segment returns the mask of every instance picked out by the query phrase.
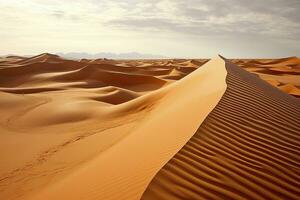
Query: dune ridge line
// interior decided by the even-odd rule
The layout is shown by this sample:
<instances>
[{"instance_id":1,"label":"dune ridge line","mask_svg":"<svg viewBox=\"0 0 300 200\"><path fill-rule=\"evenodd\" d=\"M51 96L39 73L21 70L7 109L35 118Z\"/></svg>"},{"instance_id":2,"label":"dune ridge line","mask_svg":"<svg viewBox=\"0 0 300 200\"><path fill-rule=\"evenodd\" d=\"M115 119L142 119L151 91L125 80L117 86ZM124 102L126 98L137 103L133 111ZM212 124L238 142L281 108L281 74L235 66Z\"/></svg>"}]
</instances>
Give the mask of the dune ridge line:
<instances>
[{"instance_id":1,"label":"dune ridge line","mask_svg":"<svg viewBox=\"0 0 300 200\"><path fill-rule=\"evenodd\" d=\"M91 160L114 146L124 139L149 117L152 110L159 105L164 96L172 90L172 85L194 71L209 60L205 59L131 60L89 59L73 60L67 60L56 55L44 53L39 55L27 58L17 56L0 58L0 108L1 112L0 121L0 157L6 161L1 163L0 170L0 199L23 199L27 196L42 190L71 174Z\"/></svg>"},{"instance_id":2,"label":"dune ridge line","mask_svg":"<svg viewBox=\"0 0 300 200\"><path fill-rule=\"evenodd\" d=\"M157 106L152 110L147 119L121 141L86 164L67 177L47 187L42 191L27 197L27 199L131 199L139 199L149 183L154 176L185 144L193 135L199 126L218 103L226 89L226 74L225 63L223 59L218 57L211 60L207 63L187 76L166 88L167 92L162 98Z\"/></svg>"},{"instance_id":3,"label":"dune ridge line","mask_svg":"<svg viewBox=\"0 0 300 200\"><path fill-rule=\"evenodd\" d=\"M141 199L146 200L175 199L277 199L300 199L300 176L299 172L300 160L300 129L299 125L300 117L300 103L298 99L289 95L270 85L255 75L250 73L226 60L227 78L227 90L218 104L201 125L191 139L186 144L156 175L148 186Z\"/></svg>"}]
</instances>

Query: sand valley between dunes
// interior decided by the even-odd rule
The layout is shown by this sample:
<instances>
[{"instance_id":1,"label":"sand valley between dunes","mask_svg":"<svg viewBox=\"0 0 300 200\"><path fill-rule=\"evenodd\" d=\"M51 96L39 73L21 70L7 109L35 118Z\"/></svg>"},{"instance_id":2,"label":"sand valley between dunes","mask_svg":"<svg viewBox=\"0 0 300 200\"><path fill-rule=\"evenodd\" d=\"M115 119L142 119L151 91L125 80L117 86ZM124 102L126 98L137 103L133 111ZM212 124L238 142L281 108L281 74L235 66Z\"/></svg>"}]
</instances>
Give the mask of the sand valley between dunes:
<instances>
[{"instance_id":1,"label":"sand valley between dunes","mask_svg":"<svg viewBox=\"0 0 300 200\"><path fill-rule=\"evenodd\" d=\"M300 59L295 57L280 59L236 59L228 60L219 56L212 59L115 60L105 59L87 60L68 60L52 54L43 54L31 57L12 56L0 58L0 199L17 200L84 199L88 200L105 199L111 200L160 199L300 199L300 99Z\"/></svg>"}]
</instances>

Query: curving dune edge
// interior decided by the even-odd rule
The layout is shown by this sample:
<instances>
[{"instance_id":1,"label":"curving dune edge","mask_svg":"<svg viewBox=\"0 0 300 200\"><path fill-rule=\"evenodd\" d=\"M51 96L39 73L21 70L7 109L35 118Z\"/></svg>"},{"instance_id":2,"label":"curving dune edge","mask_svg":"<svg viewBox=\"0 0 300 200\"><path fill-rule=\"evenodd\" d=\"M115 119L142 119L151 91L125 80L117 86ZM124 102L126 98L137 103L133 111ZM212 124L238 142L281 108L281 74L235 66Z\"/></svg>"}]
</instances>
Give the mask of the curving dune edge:
<instances>
[{"instance_id":1,"label":"curving dune edge","mask_svg":"<svg viewBox=\"0 0 300 200\"><path fill-rule=\"evenodd\" d=\"M226 89L226 77L225 62L220 58L213 59L201 67L207 60L199 61L148 61L134 61L128 62L108 60L84 60L79 62L64 60L48 53L30 58L14 58L10 61L3 64L0 74L4 79L0 82L1 98L0 105L4 112L1 128L3 132L1 140L2 155L8 162L1 167L0 192L0 198L21 199L139 199L153 177L179 150L191 137L205 118L217 104ZM14 109L8 109L8 105L14 105ZM9 144L19 145L17 149ZM22 153L22 159L18 156Z\"/></svg>"},{"instance_id":2,"label":"curving dune edge","mask_svg":"<svg viewBox=\"0 0 300 200\"><path fill-rule=\"evenodd\" d=\"M263 81L255 75L249 73L226 60L227 73L227 90L218 104L199 127L195 134L181 150L158 172L145 191L141 199L145 200L174 199L296 199L300 199L300 141L300 129L299 125L300 117L300 101L293 97L282 92Z\"/></svg>"},{"instance_id":3,"label":"curving dune edge","mask_svg":"<svg viewBox=\"0 0 300 200\"><path fill-rule=\"evenodd\" d=\"M154 98L151 96L162 96L153 110L148 114L147 118L125 137L116 144L90 161L70 175L62 180L46 188L28 199L59 199L57 198L69 199L139 199L148 184L156 173L190 138L207 115L216 105L222 96L226 89L225 79L226 73L223 60L216 57L203 66L179 81L169 86L150 94L144 98ZM213 73L216 71L220 73Z\"/></svg>"}]
</instances>

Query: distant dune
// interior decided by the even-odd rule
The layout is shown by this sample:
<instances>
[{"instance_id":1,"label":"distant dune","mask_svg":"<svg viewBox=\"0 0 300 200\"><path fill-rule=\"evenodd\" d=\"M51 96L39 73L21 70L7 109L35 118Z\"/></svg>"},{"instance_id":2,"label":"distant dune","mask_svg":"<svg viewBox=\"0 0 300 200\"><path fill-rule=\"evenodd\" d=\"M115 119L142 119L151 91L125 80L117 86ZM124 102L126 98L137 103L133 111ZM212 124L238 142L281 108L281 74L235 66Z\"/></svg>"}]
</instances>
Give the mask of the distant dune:
<instances>
[{"instance_id":1,"label":"distant dune","mask_svg":"<svg viewBox=\"0 0 300 200\"><path fill-rule=\"evenodd\" d=\"M221 57L210 59L154 59L116 60L101 58L71 60L52 54L46 53L31 57L10 56L0 58L0 160L0 199L16 200L79 199L93 200L100 199L272 199L299 199L300 133L299 123L300 113L299 88L300 59L295 57L280 59L241 59L227 60Z\"/></svg>"},{"instance_id":2,"label":"distant dune","mask_svg":"<svg viewBox=\"0 0 300 200\"><path fill-rule=\"evenodd\" d=\"M296 97L300 97L300 58L294 57L287 57L289 58L275 59L235 59L231 61L239 66L244 68L248 71L257 74L261 78L269 83L283 91Z\"/></svg>"}]
</instances>

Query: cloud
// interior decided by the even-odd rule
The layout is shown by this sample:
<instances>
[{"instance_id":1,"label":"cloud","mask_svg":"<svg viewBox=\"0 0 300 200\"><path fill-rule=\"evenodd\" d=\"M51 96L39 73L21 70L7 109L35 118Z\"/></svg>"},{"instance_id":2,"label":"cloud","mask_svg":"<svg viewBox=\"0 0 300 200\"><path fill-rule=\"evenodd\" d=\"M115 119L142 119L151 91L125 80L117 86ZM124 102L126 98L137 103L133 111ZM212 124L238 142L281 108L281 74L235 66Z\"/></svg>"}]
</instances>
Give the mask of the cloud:
<instances>
[{"instance_id":1,"label":"cloud","mask_svg":"<svg viewBox=\"0 0 300 200\"><path fill-rule=\"evenodd\" d=\"M29 51L47 49L62 51L73 48L83 48L91 51L98 52L100 48L106 48L99 51L144 51L148 53L156 53L165 55L176 48L181 47L178 42L185 44L183 48L173 55L184 53L195 56L195 49L205 53L208 48L200 47L212 43L211 52L216 52L219 48L234 49L230 44L236 44L236 52L241 53L240 48L251 47L253 55L265 49L262 45L273 46L267 50L274 54L280 54L280 49L292 49L288 52L299 52L300 26L300 0L251 0L251 3L247 0L113 0L67 0L63 1L59 0L0 0L0 37L4 40L0 48L0 52L11 51ZM251 45L258 42L257 47ZM173 47L166 48L167 44Z\"/></svg>"},{"instance_id":2,"label":"cloud","mask_svg":"<svg viewBox=\"0 0 300 200\"><path fill-rule=\"evenodd\" d=\"M65 16L65 12L60 10L56 10L52 12L51 15L55 17L60 19L64 17Z\"/></svg>"},{"instance_id":3,"label":"cloud","mask_svg":"<svg viewBox=\"0 0 300 200\"><path fill-rule=\"evenodd\" d=\"M114 1L104 0L100 1L92 0L75 0L71 1L45 0L33 0L21 3L17 0L13 0L8 3L3 0L1 0L0 4L6 5L6 9L10 9L15 14L14 10L20 11L20 17L23 20L31 20L35 17L47 18L47 14L55 19L44 19L49 22L57 19L72 20L85 20L85 23L92 23L116 28L141 30L166 30L180 33L208 35L222 33L229 36L234 33L238 33L252 35L267 35L277 37L286 37L292 39L299 39L300 21L300 0L253 0L250 2L246 0L164 0L160 1L156 0L138 0L118 0Z\"/></svg>"},{"instance_id":4,"label":"cloud","mask_svg":"<svg viewBox=\"0 0 300 200\"><path fill-rule=\"evenodd\" d=\"M243 0L183 0L165 0L163 1L153 1L151 5L146 9L139 9L139 12L132 12L129 10L127 15L119 19L112 20L106 23L115 26L129 29L133 28L143 30L142 29L165 30L189 34L212 35L216 36L221 33L223 37L241 34L246 35L266 35L274 37L293 39L297 40L300 36L299 32L300 28L300 1L296 0L268 0L264 1L252 0L251 2Z\"/></svg>"}]
</instances>

